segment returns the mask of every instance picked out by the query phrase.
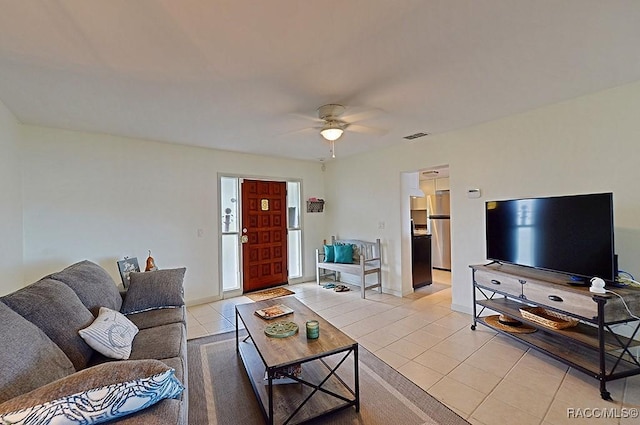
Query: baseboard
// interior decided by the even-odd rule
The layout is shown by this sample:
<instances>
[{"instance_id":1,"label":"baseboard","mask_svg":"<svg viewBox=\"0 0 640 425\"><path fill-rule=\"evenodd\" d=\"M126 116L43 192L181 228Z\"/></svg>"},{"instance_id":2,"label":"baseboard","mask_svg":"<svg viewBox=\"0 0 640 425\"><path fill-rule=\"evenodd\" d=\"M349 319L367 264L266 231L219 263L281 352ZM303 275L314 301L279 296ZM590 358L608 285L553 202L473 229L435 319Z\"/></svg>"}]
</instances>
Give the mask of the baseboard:
<instances>
[{"instance_id":1,"label":"baseboard","mask_svg":"<svg viewBox=\"0 0 640 425\"><path fill-rule=\"evenodd\" d=\"M451 310L471 315L473 315L473 308L465 305L453 304L453 302L450 306Z\"/></svg>"},{"instance_id":2,"label":"baseboard","mask_svg":"<svg viewBox=\"0 0 640 425\"><path fill-rule=\"evenodd\" d=\"M403 297L401 291L390 290L383 288L382 292L385 294L387 294L395 296L401 298Z\"/></svg>"},{"instance_id":3,"label":"baseboard","mask_svg":"<svg viewBox=\"0 0 640 425\"><path fill-rule=\"evenodd\" d=\"M221 300L223 296L219 295L216 295L218 296L213 296L202 298L190 300L186 300L185 303L187 307L195 306L197 305L209 303Z\"/></svg>"},{"instance_id":4,"label":"baseboard","mask_svg":"<svg viewBox=\"0 0 640 425\"><path fill-rule=\"evenodd\" d=\"M294 278L289 280L289 284L297 284L311 282L315 282L315 276L311 276L309 277L304 277Z\"/></svg>"}]
</instances>

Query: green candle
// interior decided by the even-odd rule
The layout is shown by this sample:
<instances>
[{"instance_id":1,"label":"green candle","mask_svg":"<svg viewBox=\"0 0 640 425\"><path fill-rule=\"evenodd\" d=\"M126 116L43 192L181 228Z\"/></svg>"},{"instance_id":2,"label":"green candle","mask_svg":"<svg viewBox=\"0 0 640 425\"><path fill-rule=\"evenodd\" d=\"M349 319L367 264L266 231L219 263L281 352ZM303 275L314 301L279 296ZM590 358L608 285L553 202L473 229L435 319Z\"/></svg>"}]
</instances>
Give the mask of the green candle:
<instances>
[{"instance_id":1,"label":"green candle","mask_svg":"<svg viewBox=\"0 0 640 425\"><path fill-rule=\"evenodd\" d=\"M317 339L319 336L319 322L316 320L306 321L306 325L307 339Z\"/></svg>"}]
</instances>

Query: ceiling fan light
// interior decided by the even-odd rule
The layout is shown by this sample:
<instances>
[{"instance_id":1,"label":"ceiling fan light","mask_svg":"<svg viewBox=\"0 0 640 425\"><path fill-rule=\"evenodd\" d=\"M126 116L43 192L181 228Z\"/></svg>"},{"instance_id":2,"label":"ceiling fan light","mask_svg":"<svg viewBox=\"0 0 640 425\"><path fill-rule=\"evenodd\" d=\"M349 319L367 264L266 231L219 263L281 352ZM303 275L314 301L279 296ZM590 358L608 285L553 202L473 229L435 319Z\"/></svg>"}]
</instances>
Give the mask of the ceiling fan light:
<instances>
[{"instance_id":1,"label":"ceiling fan light","mask_svg":"<svg viewBox=\"0 0 640 425\"><path fill-rule=\"evenodd\" d=\"M323 128L320 133L326 140L330 141L334 141L341 137L343 133L343 129L339 125L330 123Z\"/></svg>"}]
</instances>

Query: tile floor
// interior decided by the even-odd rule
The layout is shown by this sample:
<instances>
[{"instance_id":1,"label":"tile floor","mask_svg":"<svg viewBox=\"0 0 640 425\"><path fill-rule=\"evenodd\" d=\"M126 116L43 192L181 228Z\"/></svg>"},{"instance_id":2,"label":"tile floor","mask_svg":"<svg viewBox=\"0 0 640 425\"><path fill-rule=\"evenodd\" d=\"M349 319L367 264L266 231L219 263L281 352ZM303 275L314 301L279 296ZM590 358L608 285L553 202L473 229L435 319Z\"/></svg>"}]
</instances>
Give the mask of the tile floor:
<instances>
[{"instance_id":1,"label":"tile floor","mask_svg":"<svg viewBox=\"0 0 640 425\"><path fill-rule=\"evenodd\" d=\"M394 368L470 422L479 425L508 424L536 424L551 425L574 424L613 424L628 425L640 423L637 415L640 408L640 376L610 382L607 387L615 401L607 402L600 399L597 381L527 347L480 326L474 331L470 331L471 315L451 311L450 274L436 271L434 284L418 289L412 296L401 298L369 290L364 301L357 290L338 293L309 282L290 286L297 298ZM252 301L242 296L188 308L188 337L192 338L234 330L234 305Z\"/></svg>"}]
</instances>

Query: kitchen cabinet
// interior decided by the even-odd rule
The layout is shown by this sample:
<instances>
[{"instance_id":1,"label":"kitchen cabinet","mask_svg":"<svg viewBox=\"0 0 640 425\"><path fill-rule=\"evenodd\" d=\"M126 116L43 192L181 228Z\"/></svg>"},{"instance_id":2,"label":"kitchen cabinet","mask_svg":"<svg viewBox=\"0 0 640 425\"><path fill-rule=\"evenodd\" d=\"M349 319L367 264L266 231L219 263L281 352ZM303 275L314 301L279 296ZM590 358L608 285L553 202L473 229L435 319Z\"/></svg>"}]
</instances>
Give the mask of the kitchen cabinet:
<instances>
[{"instance_id":1,"label":"kitchen cabinet","mask_svg":"<svg viewBox=\"0 0 640 425\"><path fill-rule=\"evenodd\" d=\"M426 196L435 194L436 186L436 180L434 179L431 179L427 180L421 180L419 185L421 190L425 193Z\"/></svg>"},{"instance_id":2,"label":"kitchen cabinet","mask_svg":"<svg viewBox=\"0 0 640 425\"><path fill-rule=\"evenodd\" d=\"M425 197L411 197L411 210L420 210L427 211L428 199L425 195Z\"/></svg>"},{"instance_id":3,"label":"kitchen cabinet","mask_svg":"<svg viewBox=\"0 0 640 425\"><path fill-rule=\"evenodd\" d=\"M428 285L432 283L431 247L431 235L425 234L414 234L412 237L412 264L413 288L416 288Z\"/></svg>"},{"instance_id":4,"label":"kitchen cabinet","mask_svg":"<svg viewBox=\"0 0 640 425\"><path fill-rule=\"evenodd\" d=\"M450 190L450 180L447 176L446 178L441 178L435 179L435 184L434 191L445 190Z\"/></svg>"},{"instance_id":5,"label":"kitchen cabinet","mask_svg":"<svg viewBox=\"0 0 640 425\"><path fill-rule=\"evenodd\" d=\"M427 210L429 207L429 196L435 196L437 191L449 190L450 185L449 182L449 178L441 178L437 179L421 180L419 183L419 187L425 195L424 197L411 197L411 210Z\"/></svg>"}]
</instances>

